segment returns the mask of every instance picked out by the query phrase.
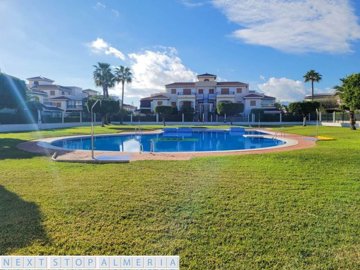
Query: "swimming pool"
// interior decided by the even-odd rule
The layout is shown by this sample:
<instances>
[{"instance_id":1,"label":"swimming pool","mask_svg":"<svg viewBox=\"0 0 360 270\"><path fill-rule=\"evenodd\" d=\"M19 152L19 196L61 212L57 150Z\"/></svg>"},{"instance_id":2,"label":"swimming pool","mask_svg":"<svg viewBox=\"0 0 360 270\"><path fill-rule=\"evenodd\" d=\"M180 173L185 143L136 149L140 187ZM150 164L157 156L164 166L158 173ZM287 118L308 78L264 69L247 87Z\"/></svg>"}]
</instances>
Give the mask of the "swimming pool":
<instances>
[{"instance_id":1,"label":"swimming pool","mask_svg":"<svg viewBox=\"0 0 360 270\"><path fill-rule=\"evenodd\" d=\"M142 152L197 152L220 151L224 151L247 150L273 147L285 144L285 141L273 138L268 134L254 130L241 132L225 130L193 130L189 129L181 131L172 131L162 132L155 134L130 134L102 135L94 137L94 149L104 151ZM91 150L91 138L88 136L86 137L66 138L53 141L51 145L60 148L74 150Z\"/></svg>"}]
</instances>

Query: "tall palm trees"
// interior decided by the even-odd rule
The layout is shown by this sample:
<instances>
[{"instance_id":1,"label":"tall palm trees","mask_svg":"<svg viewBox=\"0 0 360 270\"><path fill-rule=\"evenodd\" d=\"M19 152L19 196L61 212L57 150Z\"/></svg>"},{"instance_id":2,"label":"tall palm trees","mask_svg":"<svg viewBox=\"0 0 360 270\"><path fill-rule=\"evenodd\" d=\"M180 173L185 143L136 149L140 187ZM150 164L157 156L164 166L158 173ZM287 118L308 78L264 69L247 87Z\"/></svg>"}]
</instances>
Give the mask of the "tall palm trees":
<instances>
[{"instance_id":1,"label":"tall palm trees","mask_svg":"<svg viewBox=\"0 0 360 270\"><path fill-rule=\"evenodd\" d=\"M94 65L95 71L94 69L93 76L95 84L95 85L103 88L103 94L104 98L108 98L109 94L108 89L114 86L115 84L114 75L112 72L110 64L104 63L99 62L97 65Z\"/></svg>"},{"instance_id":2,"label":"tall palm trees","mask_svg":"<svg viewBox=\"0 0 360 270\"><path fill-rule=\"evenodd\" d=\"M125 83L131 83L132 79L132 73L129 67L120 66L116 68L115 69L115 81L122 84L122 89L121 108L121 125L123 122L123 114L124 96L124 91Z\"/></svg>"},{"instance_id":3,"label":"tall palm trees","mask_svg":"<svg viewBox=\"0 0 360 270\"><path fill-rule=\"evenodd\" d=\"M322 79L322 75L320 74L314 70L310 70L303 76L305 81L306 82L312 81L311 82L312 90L312 102L314 98L314 82L318 82Z\"/></svg>"}]
</instances>

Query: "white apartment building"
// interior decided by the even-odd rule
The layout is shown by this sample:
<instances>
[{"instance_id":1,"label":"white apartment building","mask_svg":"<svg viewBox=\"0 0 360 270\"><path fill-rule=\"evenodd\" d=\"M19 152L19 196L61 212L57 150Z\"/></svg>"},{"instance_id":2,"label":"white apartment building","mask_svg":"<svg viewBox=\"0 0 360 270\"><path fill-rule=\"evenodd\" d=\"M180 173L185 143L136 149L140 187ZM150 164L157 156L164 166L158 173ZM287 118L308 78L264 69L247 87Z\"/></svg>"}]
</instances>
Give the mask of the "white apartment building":
<instances>
[{"instance_id":1,"label":"white apartment building","mask_svg":"<svg viewBox=\"0 0 360 270\"><path fill-rule=\"evenodd\" d=\"M166 92L158 93L140 100L140 110L145 113L154 113L156 106L165 105L176 107L179 111L185 106L192 107L198 115L203 115L204 121L208 121L208 115L216 112L216 107L219 102L244 103L244 115L248 115L252 109L274 109L275 98L250 90L248 84L236 81L230 82L219 82L216 80L217 76L212 74L205 73L197 76L197 82L177 82L165 85Z\"/></svg>"},{"instance_id":2,"label":"white apartment building","mask_svg":"<svg viewBox=\"0 0 360 270\"><path fill-rule=\"evenodd\" d=\"M98 95L98 92L90 89L82 90L82 88L74 86L63 86L55 84L53 80L40 76L28 78L28 86L30 95L37 98L45 107L45 109L52 110L56 109L58 110L70 112L73 111L83 111L83 99L94 95Z\"/></svg>"}]
</instances>

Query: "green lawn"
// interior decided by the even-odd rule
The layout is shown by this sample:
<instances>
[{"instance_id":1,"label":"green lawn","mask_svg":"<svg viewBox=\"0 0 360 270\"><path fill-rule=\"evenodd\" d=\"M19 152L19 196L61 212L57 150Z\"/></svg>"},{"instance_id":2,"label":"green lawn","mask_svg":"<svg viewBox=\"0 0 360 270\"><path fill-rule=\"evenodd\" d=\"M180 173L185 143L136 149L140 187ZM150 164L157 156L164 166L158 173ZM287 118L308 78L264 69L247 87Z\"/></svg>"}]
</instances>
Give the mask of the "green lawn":
<instances>
[{"instance_id":1,"label":"green lawn","mask_svg":"<svg viewBox=\"0 0 360 270\"><path fill-rule=\"evenodd\" d=\"M360 269L360 133L349 129L319 127L319 135L332 137L337 140L318 142L317 146L311 149L270 154L199 158L189 161L142 161L125 164L113 164L103 165L60 163L51 162L48 158L16 150L14 145L32 138L89 133L89 128L76 128L50 131L0 134L0 254L26 254L153 255L181 255L181 269ZM316 127L289 127L281 130L299 134L316 135ZM121 132L119 125L106 128L96 127L96 133ZM154 125L146 129L155 129Z\"/></svg>"}]
</instances>

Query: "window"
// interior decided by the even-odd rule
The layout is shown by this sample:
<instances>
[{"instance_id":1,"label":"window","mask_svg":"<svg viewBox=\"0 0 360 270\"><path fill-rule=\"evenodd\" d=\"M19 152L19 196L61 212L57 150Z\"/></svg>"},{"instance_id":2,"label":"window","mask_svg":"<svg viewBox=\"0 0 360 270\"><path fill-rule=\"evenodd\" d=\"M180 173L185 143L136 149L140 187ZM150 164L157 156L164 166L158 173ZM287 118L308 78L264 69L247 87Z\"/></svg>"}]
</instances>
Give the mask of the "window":
<instances>
[{"instance_id":1,"label":"window","mask_svg":"<svg viewBox=\"0 0 360 270\"><path fill-rule=\"evenodd\" d=\"M229 94L229 88L222 88L221 90L221 94L225 94L225 95Z\"/></svg>"},{"instance_id":2,"label":"window","mask_svg":"<svg viewBox=\"0 0 360 270\"><path fill-rule=\"evenodd\" d=\"M171 94L176 94L176 89L171 89Z\"/></svg>"},{"instance_id":3,"label":"window","mask_svg":"<svg viewBox=\"0 0 360 270\"><path fill-rule=\"evenodd\" d=\"M242 93L242 88L237 88L236 91L238 94Z\"/></svg>"},{"instance_id":4,"label":"window","mask_svg":"<svg viewBox=\"0 0 360 270\"><path fill-rule=\"evenodd\" d=\"M256 106L256 100L251 100L250 102L250 106Z\"/></svg>"},{"instance_id":5,"label":"window","mask_svg":"<svg viewBox=\"0 0 360 270\"><path fill-rule=\"evenodd\" d=\"M191 89L183 89L183 94L186 95L191 95Z\"/></svg>"},{"instance_id":6,"label":"window","mask_svg":"<svg viewBox=\"0 0 360 270\"><path fill-rule=\"evenodd\" d=\"M184 101L183 104L182 108L191 108L192 106L192 102L190 101Z\"/></svg>"},{"instance_id":7,"label":"window","mask_svg":"<svg viewBox=\"0 0 360 270\"><path fill-rule=\"evenodd\" d=\"M214 89L209 89L209 94L214 94Z\"/></svg>"},{"instance_id":8,"label":"window","mask_svg":"<svg viewBox=\"0 0 360 270\"><path fill-rule=\"evenodd\" d=\"M176 102L171 102L171 106L174 107L176 107Z\"/></svg>"},{"instance_id":9,"label":"window","mask_svg":"<svg viewBox=\"0 0 360 270\"><path fill-rule=\"evenodd\" d=\"M55 106L59 108L61 107L61 103L60 102L56 102L58 103L55 103Z\"/></svg>"},{"instance_id":10,"label":"window","mask_svg":"<svg viewBox=\"0 0 360 270\"><path fill-rule=\"evenodd\" d=\"M160 106L163 104L163 101L157 101L157 105Z\"/></svg>"},{"instance_id":11,"label":"window","mask_svg":"<svg viewBox=\"0 0 360 270\"><path fill-rule=\"evenodd\" d=\"M198 89L198 94L203 94L203 89Z\"/></svg>"},{"instance_id":12,"label":"window","mask_svg":"<svg viewBox=\"0 0 360 270\"><path fill-rule=\"evenodd\" d=\"M55 91L53 90L51 90L50 93L51 96L54 96L55 95Z\"/></svg>"},{"instance_id":13,"label":"window","mask_svg":"<svg viewBox=\"0 0 360 270\"><path fill-rule=\"evenodd\" d=\"M65 92L63 91L60 93L63 95L65 95Z\"/></svg>"}]
</instances>

